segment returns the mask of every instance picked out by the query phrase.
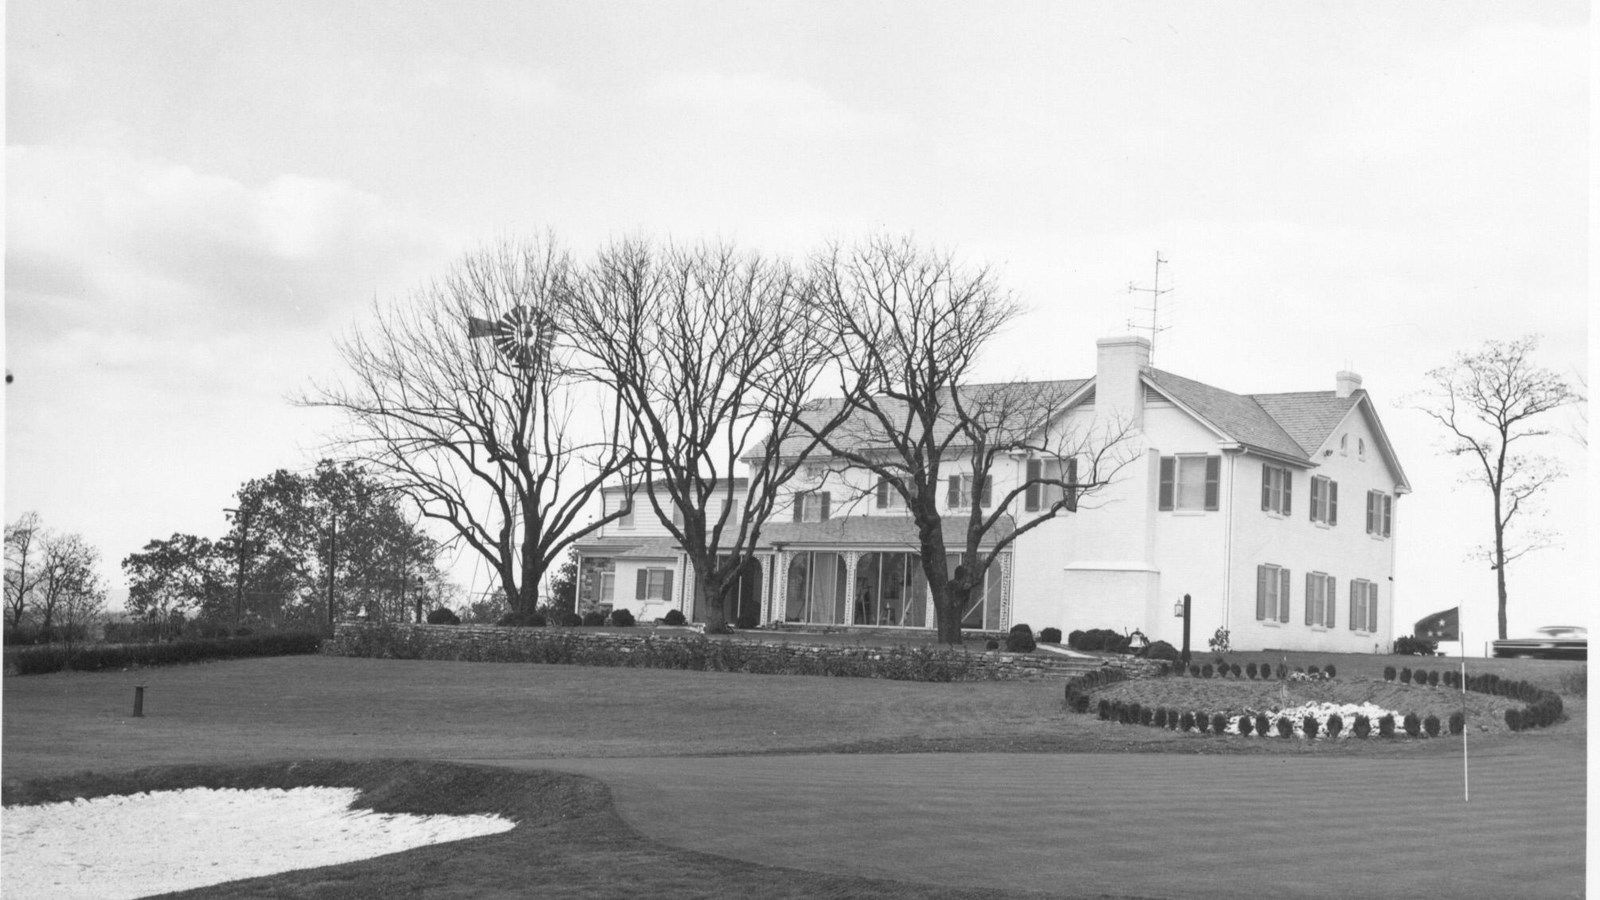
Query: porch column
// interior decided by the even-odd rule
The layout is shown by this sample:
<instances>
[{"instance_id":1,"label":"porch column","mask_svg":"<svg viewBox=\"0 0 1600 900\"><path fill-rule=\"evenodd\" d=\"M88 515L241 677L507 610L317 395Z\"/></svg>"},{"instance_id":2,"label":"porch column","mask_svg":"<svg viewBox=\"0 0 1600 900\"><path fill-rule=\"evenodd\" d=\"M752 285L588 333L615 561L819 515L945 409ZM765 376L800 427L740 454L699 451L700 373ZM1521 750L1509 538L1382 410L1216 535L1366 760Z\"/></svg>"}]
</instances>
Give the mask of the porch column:
<instances>
[{"instance_id":1,"label":"porch column","mask_svg":"<svg viewBox=\"0 0 1600 900\"><path fill-rule=\"evenodd\" d=\"M854 625L854 615L855 579L856 567L860 552L851 550L843 553L845 565L846 584L843 608L845 621L840 622L841 625Z\"/></svg>"},{"instance_id":2,"label":"porch column","mask_svg":"<svg viewBox=\"0 0 1600 900\"><path fill-rule=\"evenodd\" d=\"M776 595L776 583L773 579L776 568L774 554L770 554L759 557L762 573L762 588L760 600L760 622L769 623L773 620L772 616L773 600Z\"/></svg>"},{"instance_id":3,"label":"porch column","mask_svg":"<svg viewBox=\"0 0 1600 900\"><path fill-rule=\"evenodd\" d=\"M786 620L787 571L790 563L791 551L781 550L775 553L773 562L774 576L772 584L773 588L770 601L771 607L769 612L770 616L768 621L781 623Z\"/></svg>"}]
</instances>

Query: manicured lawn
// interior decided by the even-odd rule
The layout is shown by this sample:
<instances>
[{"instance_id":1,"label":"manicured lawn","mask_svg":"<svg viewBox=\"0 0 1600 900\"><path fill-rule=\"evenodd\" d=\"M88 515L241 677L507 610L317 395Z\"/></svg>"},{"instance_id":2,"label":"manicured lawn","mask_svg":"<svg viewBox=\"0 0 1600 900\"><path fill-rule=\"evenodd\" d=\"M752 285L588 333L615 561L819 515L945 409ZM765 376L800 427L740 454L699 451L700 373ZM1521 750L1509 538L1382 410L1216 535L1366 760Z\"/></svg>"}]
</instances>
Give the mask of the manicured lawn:
<instances>
[{"instance_id":1,"label":"manicured lawn","mask_svg":"<svg viewBox=\"0 0 1600 900\"><path fill-rule=\"evenodd\" d=\"M653 896L999 896L1029 888L1057 895L1228 896L1382 896L1434 891L1440 896L1564 896L1581 883L1586 709L1582 698L1565 696L1572 721L1532 732L1474 737L1471 760L1484 784L1471 805L1459 803L1460 747L1450 740L1375 742L1359 748L1177 734L1062 712L1060 682L943 684L647 670L299 657L114 672L4 678L4 802L225 780L271 785L296 769L367 788L416 812L511 810L526 825L499 836L197 892L193 896ZM1560 685L1562 663L1474 661L1504 675ZM624 821L596 783L523 771L553 766L600 776L614 786ZM1395 658L1332 657L1342 676ZM396 759L492 763L494 770L399 763ZM1274 861L1299 864L1288 879L1255 875ZM145 718L130 717L134 684L146 684ZM1379 869L1354 880L1340 875L1363 858ZM1544 872L1545 879L1522 890L1528 872ZM136 774L145 765L180 768Z\"/></svg>"}]
</instances>

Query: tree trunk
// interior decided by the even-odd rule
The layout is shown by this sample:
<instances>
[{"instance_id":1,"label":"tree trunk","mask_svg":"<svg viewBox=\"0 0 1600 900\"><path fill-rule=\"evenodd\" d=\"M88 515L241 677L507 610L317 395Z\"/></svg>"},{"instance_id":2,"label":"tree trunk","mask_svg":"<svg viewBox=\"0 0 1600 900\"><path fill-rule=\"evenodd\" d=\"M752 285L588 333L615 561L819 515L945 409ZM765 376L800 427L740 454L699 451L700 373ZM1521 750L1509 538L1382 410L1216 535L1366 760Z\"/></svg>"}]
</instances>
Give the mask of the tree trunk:
<instances>
[{"instance_id":1,"label":"tree trunk","mask_svg":"<svg viewBox=\"0 0 1600 900\"><path fill-rule=\"evenodd\" d=\"M705 614L705 625L707 633L719 633L726 629L728 619L727 610L727 592L722 589L720 576L714 571L698 578L699 583L697 588Z\"/></svg>"},{"instance_id":2,"label":"tree trunk","mask_svg":"<svg viewBox=\"0 0 1600 900\"><path fill-rule=\"evenodd\" d=\"M1505 570L1505 555L1504 540L1505 524L1502 516L1500 491L1497 486L1494 499L1495 527L1495 547L1493 560L1497 584L1498 614L1498 638L1504 641L1507 637L1507 592Z\"/></svg>"}]
</instances>

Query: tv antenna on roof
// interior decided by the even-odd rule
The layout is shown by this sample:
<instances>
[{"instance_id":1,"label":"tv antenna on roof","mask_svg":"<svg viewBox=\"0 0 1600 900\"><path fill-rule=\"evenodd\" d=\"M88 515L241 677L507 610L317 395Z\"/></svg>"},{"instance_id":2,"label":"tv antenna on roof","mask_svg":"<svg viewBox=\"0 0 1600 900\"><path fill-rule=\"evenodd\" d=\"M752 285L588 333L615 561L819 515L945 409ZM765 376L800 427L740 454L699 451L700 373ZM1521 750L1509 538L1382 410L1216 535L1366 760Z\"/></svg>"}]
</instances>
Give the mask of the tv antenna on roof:
<instances>
[{"instance_id":1,"label":"tv antenna on roof","mask_svg":"<svg viewBox=\"0 0 1600 900\"><path fill-rule=\"evenodd\" d=\"M1153 286L1147 288L1138 286L1131 281L1127 287L1130 294L1137 292L1149 294L1151 306L1147 307L1136 307L1135 312L1148 312L1150 317L1148 325L1136 325L1132 319L1128 320L1127 327L1131 330L1140 330L1149 332L1151 365L1155 360L1156 338L1158 334L1171 328L1160 324L1159 309L1161 296L1172 291L1172 288L1160 289L1160 276L1161 266L1167 263L1158 249L1155 255L1155 268Z\"/></svg>"}]
</instances>

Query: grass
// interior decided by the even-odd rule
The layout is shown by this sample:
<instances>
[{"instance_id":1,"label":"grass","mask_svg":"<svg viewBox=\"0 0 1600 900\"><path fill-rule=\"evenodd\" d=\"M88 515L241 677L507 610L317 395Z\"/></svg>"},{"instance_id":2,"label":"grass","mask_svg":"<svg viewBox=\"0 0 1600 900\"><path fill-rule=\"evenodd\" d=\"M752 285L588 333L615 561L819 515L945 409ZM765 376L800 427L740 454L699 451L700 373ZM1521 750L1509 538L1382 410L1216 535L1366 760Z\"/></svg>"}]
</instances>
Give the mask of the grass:
<instances>
[{"instance_id":1,"label":"grass","mask_svg":"<svg viewBox=\"0 0 1600 900\"><path fill-rule=\"evenodd\" d=\"M1228 872L1293 864L1305 873L1270 884L1272 896L1346 896L1354 886L1350 860L1365 852L1386 860L1376 894L1425 890L1456 876L1451 896L1551 895L1582 879L1582 813L1551 815L1550 797L1584 774L1586 712L1582 699L1569 699L1570 721L1536 732L1475 737L1471 757L1487 792L1464 811L1449 794L1461 757L1451 740L1371 742L1357 754L1294 741L1242 741L1120 726L1062 711L1060 682L943 684L626 669L298 657L4 679L4 802L230 781L271 786L291 777L359 787L395 811L507 811L524 824L504 835L193 892L206 897L488 896L1004 896L1018 890L1159 896L1237 896L1230 877L1174 874L1226 858ZM1482 670L1558 686L1570 667L1555 662L1473 660ZM1307 655L1310 664L1335 663L1342 678L1406 658ZM620 791L621 819L604 787L576 776L510 771L553 767L603 776ZM1242 822L1255 834L1306 833L1302 841L1240 841ZM136 684L146 685L145 718L129 716ZM1515 881L1541 866L1549 877L1520 887ZM495 768L440 765L439 759L495 764ZM1455 869L1429 860L1443 852ZM1488 865L1483 879L1460 880Z\"/></svg>"}]
</instances>

